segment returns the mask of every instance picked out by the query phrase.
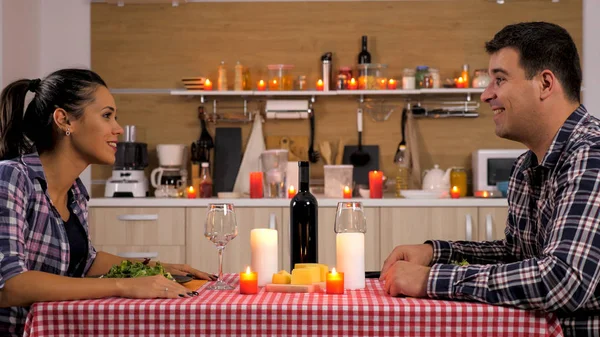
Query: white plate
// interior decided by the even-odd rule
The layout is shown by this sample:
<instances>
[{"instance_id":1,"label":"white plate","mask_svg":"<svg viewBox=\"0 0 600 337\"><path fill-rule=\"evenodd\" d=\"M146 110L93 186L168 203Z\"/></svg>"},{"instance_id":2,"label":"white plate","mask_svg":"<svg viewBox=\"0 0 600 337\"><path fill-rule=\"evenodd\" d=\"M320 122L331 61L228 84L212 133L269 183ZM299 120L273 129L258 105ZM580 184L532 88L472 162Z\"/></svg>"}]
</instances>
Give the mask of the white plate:
<instances>
[{"instance_id":1,"label":"white plate","mask_svg":"<svg viewBox=\"0 0 600 337\"><path fill-rule=\"evenodd\" d=\"M436 191L418 190L402 190L401 192L402 196L403 196L408 199L436 199L440 198L440 192Z\"/></svg>"}]
</instances>

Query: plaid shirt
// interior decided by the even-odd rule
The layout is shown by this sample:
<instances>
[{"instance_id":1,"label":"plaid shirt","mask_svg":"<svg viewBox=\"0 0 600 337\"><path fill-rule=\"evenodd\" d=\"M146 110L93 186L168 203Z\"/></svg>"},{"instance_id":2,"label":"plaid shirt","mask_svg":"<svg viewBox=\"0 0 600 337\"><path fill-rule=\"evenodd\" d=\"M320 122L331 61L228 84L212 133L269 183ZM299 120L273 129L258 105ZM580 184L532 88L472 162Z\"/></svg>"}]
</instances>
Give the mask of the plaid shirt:
<instances>
[{"instance_id":1,"label":"plaid shirt","mask_svg":"<svg viewBox=\"0 0 600 337\"><path fill-rule=\"evenodd\" d=\"M33 270L62 275L66 275L68 269L70 255L68 239L61 216L53 205L47 192L47 185L40 159L36 152L15 159L0 162L0 290L8 279L29 270ZM8 308L0 308L0 336L21 336L28 310L26 307L12 307ZM71 188L72 198L70 207L88 234L87 220L88 214L87 206L88 194L82 183L78 178ZM88 244L89 250L84 273L88 271L96 255L88 235Z\"/></svg>"},{"instance_id":2,"label":"plaid shirt","mask_svg":"<svg viewBox=\"0 0 600 337\"><path fill-rule=\"evenodd\" d=\"M539 165L535 153L528 151L517 159L511 174L508 197L509 211L505 232L506 239L488 242L442 241L429 241L434 247L433 265L430 272L427 291L430 297L473 300L499 305L505 305L526 309L555 312L559 317L566 336L600 336L600 212L600 120L589 115L581 104L569 117L558 132L543 160ZM460 260L465 257L472 264L461 267L449 263L453 260Z\"/></svg>"}]
</instances>

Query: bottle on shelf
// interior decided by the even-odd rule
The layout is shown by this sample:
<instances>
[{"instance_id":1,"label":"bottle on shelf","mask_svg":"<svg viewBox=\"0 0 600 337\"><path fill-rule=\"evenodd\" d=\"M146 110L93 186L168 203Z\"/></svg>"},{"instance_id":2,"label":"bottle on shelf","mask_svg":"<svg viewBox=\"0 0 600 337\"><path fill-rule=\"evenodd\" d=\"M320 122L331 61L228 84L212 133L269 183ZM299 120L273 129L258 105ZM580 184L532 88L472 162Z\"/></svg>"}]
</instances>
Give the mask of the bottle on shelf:
<instances>
[{"instance_id":1,"label":"bottle on shelf","mask_svg":"<svg viewBox=\"0 0 600 337\"><path fill-rule=\"evenodd\" d=\"M212 198L213 192L213 181L210 174L209 163L204 161L201 165L200 179L198 189L197 187L199 198Z\"/></svg>"},{"instance_id":2,"label":"bottle on shelf","mask_svg":"<svg viewBox=\"0 0 600 337\"><path fill-rule=\"evenodd\" d=\"M463 80L464 86L464 88L468 88L471 87L469 72L469 66L468 64L464 64L462 69L461 76Z\"/></svg>"},{"instance_id":3,"label":"bottle on shelf","mask_svg":"<svg viewBox=\"0 0 600 337\"><path fill-rule=\"evenodd\" d=\"M228 86L227 81L227 72L226 68L225 61L221 61L221 62L218 68L218 74L217 89L220 91L226 91Z\"/></svg>"},{"instance_id":4,"label":"bottle on shelf","mask_svg":"<svg viewBox=\"0 0 600 337\"><path fill-rule=\"evenodd\" d=\"M244 68L242 64L238 61L235 66L234 69L234 90L236 91L240 91L244 90L243 85L244 82L243 77L243 72Z\"/></svg>"},{"instance_id":5,"label":"bottle on shelf","mask_svg":"<svg viewBox=\"0 0 600 337\"><path fill-rule=\"evenodd\" d=\"M290 228L291 252L290 250L291 263L290 268L293 269L296 263L318 263L318 240L317 236L318 230L318 204L316 198L309 192L309 176L310 174L308 161L300 161L298 164L299 168L298 191L296 195L292 198L290 205Z\"/></svg>"},{"instance_id":6,"label":"bottle on shelf","mask_svg":"<svg viewBox=\"0 0 600 337\"><path fill-rule=\"evenodd\" d=\"M371 55L368 51L367 44L367 36L362 36L362 48L359 54L358 55L358 64L370 64L371 62Z\"/></svg>"}]
</instances>

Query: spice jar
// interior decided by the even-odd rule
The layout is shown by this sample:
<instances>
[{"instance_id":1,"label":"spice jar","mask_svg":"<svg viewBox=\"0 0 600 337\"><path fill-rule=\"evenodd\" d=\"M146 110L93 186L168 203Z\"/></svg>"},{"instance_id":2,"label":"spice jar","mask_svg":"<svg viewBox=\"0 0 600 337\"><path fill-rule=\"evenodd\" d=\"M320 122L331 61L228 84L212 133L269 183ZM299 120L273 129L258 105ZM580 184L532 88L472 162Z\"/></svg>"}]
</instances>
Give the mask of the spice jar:
<instances>
[{"instance_id":1,"label":"spice jar","mask_svg":"<svg viewBox=\"0 0 600 337\"><path fill-rule=\"evenodd\" d=\"M439 72L439 70L434 68L430 68L429 71L429 73L432 79L432 88L441 88L441 80Z\"/></svg>"},{"instance_id":2,"label":"spice jar","mask_svg":"<svg viewBox=\"0 0 600 337\"><path fill-rule=\"evenodd\" d=\"M417 66L415 74L415 80L416 88L418 89L425 88L424 77L428 74L429 70L429 66Z\"/></svg>"},{"instance_id":3,"label":"spice jar","mask_svg":"<svg viewBox=\"0 0 600 337\"><path fill-rule=\"evenodd\" d=\"M491 81L491 79L488 73L488 69L478 69L476 70L475 71L475 77L473 78L472 87L475 88L487 88Z\"/></svg>"},{"instance_id":4,"label":"spice jar","mask_svg":"<svg viewBox=\"0 0 600 337\"><path fill-rule=\"evenodd\" d=\"M462 167L453 167L450 176L451 189L455 186L457 186L460 192L460 197L465 197L467 193L467 177L466 170Z\"/></svg>"},{"instance_id":5,"label":"spice jar","mask_svg":"<svg viewBox=\"0 0 600 337\"><path fill-rule=\"evenodd\" d=\"M402 85L402 89L407 90L414 90L415 88L415 70L410 68L405 68L403 71Z\"/></svg>"},{"instance_id":6,"label":"spice jar","mask_svg":"<svg viewBox=\"0 0 600 337\"><path fill-rule=\"evenodd\" d=\"M429 89L433 88L433 81L432 76L428 73L423 76L423 81L422 88L426 88Z\"/></svg>"}]
</instances>

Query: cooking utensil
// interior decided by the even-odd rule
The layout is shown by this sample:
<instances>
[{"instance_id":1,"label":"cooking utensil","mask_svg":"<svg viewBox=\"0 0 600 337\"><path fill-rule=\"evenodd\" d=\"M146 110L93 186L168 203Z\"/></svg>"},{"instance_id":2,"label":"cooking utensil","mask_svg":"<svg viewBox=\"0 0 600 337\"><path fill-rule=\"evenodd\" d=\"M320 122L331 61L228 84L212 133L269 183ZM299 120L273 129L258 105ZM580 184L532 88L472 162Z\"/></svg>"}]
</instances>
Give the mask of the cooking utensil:
<instances>
[{"instance_id":1,"label":"cooking utensil","mask_svg":"<svg viewBox=\"0 0 600 337\"><path fill-rule=\"evenodd\" d=\"M326 142L321 142L319 147L321 151L320 152L322 153L323 159L326 165L334 164L332 162L331 155L332 155L331 151L331 147L329 142L325 141Z\"/></svg>"},{"instance_id":2,"label":"cooking utensil","mask_svg":"<svg viewBox=\"0 0 600 337\"><path fill-rule=\"evenodd\" d=\"M344 141L340 138L338 142L338 144L336 156L335 161L335 165L339 165L342 163L344 148Z\"/></svg>"},{"instance_id":3,"label":"cooking utensil","mask_svg":"<svg viewBox=\"0 0 600 337\"><path fill-rule=\"evenodd\" d=\"M362 138L363 110L359 107L357 110L357 118L358 140L358 148L350 156L350 162L355 166L361 167L368 163L370 159L370 155L363 150L362 145Z\"/></svg>"},{"instance_id":4,"label":"cooking utensil","mask_svg":"<svg viewBox=\"0 0 600 337\"><path fill-rule=\"evenodd\" d=\"M210 150L214 148L214 143L213 139L207 129L206 124L206 118L203 105L198 108L198 119L200 119L201 125L201 133L200 137L198 141L198 147L196 156L199 162L210 162Z\"/></svg>"},{"instance_id":5,"label":"cooking utensil","mask_svg":"<svg viewBox=\"0 0 600 337\"><path fill-rule=\"evenodd\" d=\"M320 158L320 154L319 152L314 150L314 140L315 128L314 111L311 107L309 110L310 133L310 143L308 153L310 162L314 163L318 162Z\"/></svg>"},{"instance_id":6,"label":"cooking utensil","mask_svg":"<svg viewBox=\"0 0 600 337\"><path fill-rule=\"evenodd\" d=\"M401 140L398 146L397 150L395 154L394 161L395 163L405 156L406 149L405 132L406 123L408 110L410 110L410 103L408 103L406 107L402 109L401 124Z\"/></svg>"}]
</instances>

